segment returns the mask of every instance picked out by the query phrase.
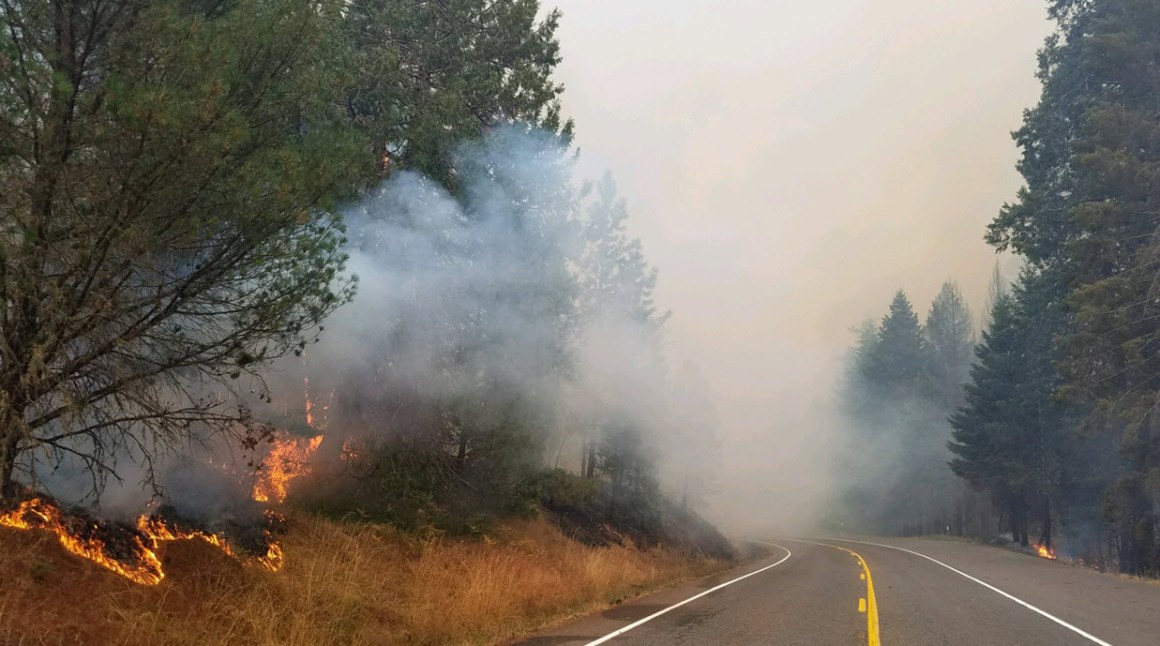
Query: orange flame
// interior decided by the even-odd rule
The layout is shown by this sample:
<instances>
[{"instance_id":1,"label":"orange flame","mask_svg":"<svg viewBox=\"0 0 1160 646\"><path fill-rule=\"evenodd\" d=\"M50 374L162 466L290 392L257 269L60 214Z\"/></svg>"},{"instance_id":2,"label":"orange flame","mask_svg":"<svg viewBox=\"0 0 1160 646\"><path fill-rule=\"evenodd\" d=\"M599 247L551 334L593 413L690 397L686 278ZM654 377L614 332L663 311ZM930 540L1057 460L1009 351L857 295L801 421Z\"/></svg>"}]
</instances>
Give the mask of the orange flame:
<instances>
[{"instance_id":1,"label":"orange flame","mask_svg":"<svg viewBox=\"0 0 1160 646\"><path fill-rule=\"evenodd\" d=\"M1052 560L1056 560L1057 556L1052 548L1038 544L1033 545L1036 550L1036 554L1040 557Z\"/></svg>"},{"instance_id":2,"label":"orange flame","mask_svg":"<svg viewBox=\"0 0 1160 646\"><path fill-rule=\"evenodd\" d=\"M226 554L236 558L237 556L228 543L219 535L196 530L181 531L173 527L156 517L142 514L137 521L137 529L157 543L180 540L200 539L218 548Z\"/></svg>"},{"instance_id":3,"label":"orange flame","mask_svg":"<svg viewBox=\"0 0 1160 646\"><path fill-rule=\"evenodd\" d=\"M159 583L165 575L156 552L160 544L171 541L199 539L217 548L230 557L239 557L225 538L217 534L195 529L181 530L150 514L142 514L136 521L136 532L126 529L118 534L110 533L108 527L99 522L65 514L54 502L39 498L31 498L21 503L16 509L0 514L0 526L18 529L42 529L53 533L66 550L91 561L139 584L153 585ZM260 502L284 502L290 481L309 472L309 459L318 449L323 439L321 434L308 438L295 438L284 434L276 439L252 488L251 499ZM280 570L285 558L282 549L268 529L263 531L267 551L256 560L271 572ZM306 397L305 414L307 425L320 431L327 424L325 419L316 427L315 404L310 397L309 381L306 377L304 384ZM268 525L280 523L283 517L268 509L265 513ZM343 447L343 459L356 455L348 440ZM323 414L329 410L329 403L320 407Z\"/></svg>"},{"instance_id":4,"label":"orange flame","mask_svg":"<svg viewBox=\"0 0 1160 646\"><path fill-rule=\"evenodd\" d=\"M320 435L309 438L298 438L285 436L276 438L270 451L263 463L263 468L259 473L252 491L252 498L259 502L285 502L289 485L292 480L309 472L309 459L321 444L324 436Z\"/></svg>"},{"instance_id":5,"label":"orange flame","mask_svg":"<svg viewBox=\"0 0 1160 646\"><path fill-rule=\"evenodd\" d=\"M137 528L156 543L180 540L199 539L217 548L230 557L238 559L238 555L222 536L196 529L186 530L180 530L168 524L159 518L147 515L143 515L138 518ZM282 565L282 552L280 547L267 530L264 534L267 541L267 552L256 559L269 571L278 571ZM268 519L274 513L267 511L266 515Z\"/></svg>"},{"instance_id":6,"label":"orange flame","mask_svg":"<svg viewBox=\"0 0 1160 646\"><path fill-rule=\"evenodd\" d=\"M121 540L109 542L115 534L111 533L109 527L97 522L67 515L53 502L40 498L32 498L21 503L16 509L0 515L0 525L16 529L42 529L55 535L62 546L69 552L86 559L139 584L152 585L159 583L165 575L156 551L161 543L179 540L199 539L216 547L231 558L238 558L237 553L222 536L199 530L181 531L155 516L143 515L137 519L136 532L126 529L120 531ZM271 572L281 569L283 558L281 547L273 540L269 530L264 530L268 550L256 560ZM268 520L280 520L280 516L270 517L273 512L267 512Z\"/></svg>"},{"instance_id":7,"label":"orange flame","mask_svg":"<svg viewBox=\"0 0 1160 646\"><path fill-rule=\"evenodd\" d=\"M282 549L279 543L272 539L268 529L265 533L267 540L267 553L259 558L259 562L267 569L272 572L280 570L283 565L284 557ZM284 518L280 515L273 511L267 510L264 515L266 516L268 524L273 524L280 525Z\"/></svg>"},{"instance_id":8,"label":"orange flame","mask_svg":"<svg viewBox=\"0 0 1160 646\"><path fill-rule=\"evenodd\" d=\"M319 406L316 404L311 395L310 383L308 374L304 374L303 381L304 387L305 411L305 419L307 426L320 432L325 431L327 425L330 406L334 399L335 391L331 390L325 404ZM302 358L304 373L308 373L305 352ZM320 408L322 413L322 419L317 421L315 411L316 408Z\"/></svg>"},{"instance_id":9,"label":"orange flame","mask_svg":"<svg viewBox=\"0 0 1160 646\"><path fill-rule=\"evenodd\" d=\"M52 532L66 550L94 562L135 582L143 584L157 584L164 576L160 561L152 547L138 536L130 536L128 545L132 552L125 561L107 556L108 548L105 541L94 535L101 526L94 522L83 528L72 528L61 509L52 503L39 498L34 498L23 502L16 510L0 515L0 525L20 529L42 529ZM77 529L88 529L94 536L82 537Z\"/></svg>"}]
</instances>

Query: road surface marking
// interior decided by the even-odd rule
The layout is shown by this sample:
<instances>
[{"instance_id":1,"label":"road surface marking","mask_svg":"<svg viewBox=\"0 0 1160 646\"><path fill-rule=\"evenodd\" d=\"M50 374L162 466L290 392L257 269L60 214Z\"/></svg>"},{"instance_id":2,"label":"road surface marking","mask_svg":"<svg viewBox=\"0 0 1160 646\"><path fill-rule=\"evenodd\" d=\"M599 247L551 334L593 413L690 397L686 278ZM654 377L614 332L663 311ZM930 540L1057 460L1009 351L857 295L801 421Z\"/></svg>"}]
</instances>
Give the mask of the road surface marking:
<instances>
[{"instance_id":1,"label":"road surface marking","mask_svg":"<svg viewBox=\"0 0 1160 646\"><path fill-rule=\"evenodd\" d=\"M1023 600L979 579L938 560L923 554L905 548L884 544L862 541L835 538L830 540L882 547L908 553L931 561L1007 598L1075 633L1101 646L1113 646L1113 645Z\"/></svg>"},{"instance_id":2,"label":"road surface marking","mask_svg":"<svg viewBox=\"0 0 1160 646\"><path fill-rule=\"evenodd\" d=\"M866 612L866 598L859 598L858 610L861 614Z\"/></svg>"},{"instance_id":3,"label":"road surface marking","mask_svg":"<svg viewBox=\"0 0 1160 646\"><path fill-rule=\"evenodd\" d=\"M868 646L880 646L880 638L879 623L876 600L870 571L864 559L860 554L841 546L819 542L795 539L783 539L794 542L798 542L828 547L846 552L854 556L862 568L860 579L865 580L867 585L867 595L865 599L867 619L867 632ZM862 604L864 600L860 599L859 611L863 612Z\"/></svg>"},{"instance_id":4,"label":"road surface marking","mask_svg":"<svg viewBox=\"0 0 1160 646\"><path fill-rule=\"evenodd\" d=\"M589 642L585 646L594 646L608 642L612 639L673 610L732 584L766 571L783 563L792 556L792 552L783 546L759 541L749 541L756 543L772 546L786 551L786 556L774 563L716 586L680 602L663 609L593 641Z\"/></svg>"},{"instance_id":5,"label":"road surface marking","mask_svg":"<svg viewBox=\"0 0 1160 646\"><path fill-rule=\"evenodd\" d=\"M847 552L855 557L863 569L863 574L867 587L867 595L865 599L867 620L867 632L868 646L880 646L879 625L876 600L872 582L872 575L863 557L859 554L844 547L833 545L825 545L827 546ZM863 611L861 599L858 610Z\"/></svg>"}]
</instances>

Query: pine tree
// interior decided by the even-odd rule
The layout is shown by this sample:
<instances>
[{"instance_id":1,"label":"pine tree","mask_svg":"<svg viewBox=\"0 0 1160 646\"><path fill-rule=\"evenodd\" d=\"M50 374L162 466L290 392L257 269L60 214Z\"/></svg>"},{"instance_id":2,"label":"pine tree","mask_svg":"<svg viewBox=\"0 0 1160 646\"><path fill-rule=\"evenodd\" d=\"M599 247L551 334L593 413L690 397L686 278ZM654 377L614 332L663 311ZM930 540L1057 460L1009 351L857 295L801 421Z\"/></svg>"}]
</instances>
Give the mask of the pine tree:
<instances>
[{"instance_id":1,"label":"pine tree","mask_svg":"<svg viewBox=\"0 0 1160 646\"><path fill-rule=\"evenodd\" d=\"M1007 206L989 229L988 239L1002 249L1010 247L1023 255L1051 288L1039 302L1050 308L1062 301L1064 323L1054 331L1062 353L1055 359L1061 377L1060 392L1075 410L1083 410L1085 435L1110 438L1120 449L1122 465L1109 465L1105 506L1122 568L1131 572L1160 568L1160 423L1154 412L1160 396L1160 317L1156 317L1155 276L1160 266L1160 208L1153 187L1160 168L1160 129L1156 105L1160 104L1160 75L1155 60L1160 41L1160 7L1148 0L1057 0L1050 5L1060 31L1048 39L1039 59L1043 92L1039 104L1027 113L1017 139L1024 152L1019 168L1027 183L1015 204ZM1025 304L1033 320L1051 320L1050 316Z\"/></svg>"},{"instance_id":2,"label":"pine tree","mask_svg":"<svg viewBox=\"0 0 1160 646\"><path fill-rule=\"evenodd\" d=\"M1160 306L1157 276L1160 271L1160 197L1155 188L1160 171L1160 82L1156 51L1160 50L1160 5L1136 0L1096 3L1090 14L1091 31L1078 50L1085 69L1101 87L1084 112L1081 133L1074 146L1077 203L1069 213L1082 233L1067 253L1075 274L1074 289L1068 302L1074 313L1074 326L1066 344L1069 359L1062 365L1069 382L1068 395L1095 404L1086 428L1095 433L1110 434L1117 442L1127 469L1112 482L1106 502L1108 516L1121 538L1121 568L1134 572L1160 569L1160 416L1156 412L1160 397Z\"/></svg>"},{"instance_id":3,"label":"pine tree","mask_svg":"<svg viewBox=\"0 0 1160 646\"><path fill-rule=\"evenodd\" d=\"M968 379L975 342L971 312L964 300L956 282L946 281L931 305L924 327L929 354L932 383L937 401L953 409L961 403L963 385Z\"/></svg>"},{"instance_id":4,"label":"pine tree","mask_svg":"<svg viewBox=\"0 0 1160 646\"><path fill-rule=\"evenodd\" d=\"M578 262L579 297L578 328L585 354L580 360L588 365L583 372L605 376L599 383L581 384L589 396L602 403L603 419L591 420L591 429L585 438L582 473L587 478L603 473L614 485L615 493L646 494L655 488L654 467L647 454L652 447L639 422L628 414L645 399L660 402L662 393L650 392L651 384L664 383L662 332L667 315L656 312L653 295L657 273L645 263L640 241L629 234L626 227L628 214L624 202L618 197L614 181L607 173L597 185L594 199L588 206L584 223L584 247Z\"/></svg>"},{"instance_id":5,"label":"pine tree","mask_svg":"<svg viewBox=\"0 0 1160 646\"><path fill-rule=\"evenodd\" d=\"M928 373L927 346L919 320L906 294L900 289L891 302L888 314L884 317L878 329L878 339L863 365L864 377L868 385L880 395L895 397L909 397L921 391L923 383Z\"/></svg>"},{"instance_id":6,"label":"pine tree","mask_svg":"<svg viewBox=\"0 0 1160 646\"><path fill-rule=\"evenodd\" d=\"M956 456L951 462L952 470L977 488L989 491L1007 517L1014 539L1028 545L1032 523L1038 523L1038 541L1051 545L1054 521L1067 503L1062 489L1067 479L1065 469L1075 445L1074 422L1055 396L1061 381L1054 365L1058 353L1054 340L1063 323L1058 300L1051 297L1060 289L1041 273L1027 269L1014 293L999 295L991 311L991 324L976 352L976 364L972 368L964 405L950 417L954 431L950 449Z\"/></svg>"},{"instance_id":7,"label":"pine tree","mask_svg":"<svg viewBox=\"0 0 1160 646\"><path fill-rule=\"evenodd\" d=\"M1022 377L1022 351L1017 306L1012 296L1003 293L994 302L990 316L991 322L976 350L977 363L970 369L971 381L965 389L965 404L949 419L954 430L950 449L955 456L950 465L955 474L965 479L975 487L990 492L1010 516L1014 539L1026 544L1023 493L1013 483L1014 454L1020 431L1019 425L1024 409L1015 392Z\"/></svg>"},{"instance_id":8,"label":"pine tree","mask_svg":"<svg viewBox=\"0 0 1160 646\"><path fill-rule=\"evenodd\" d=\"M349 82L343 101L351 121L366 132L373 143L375 162L382 172L405 168L416 169L453 191L462 172L455 170L454 154L464 142L478 139L494 127L517 122L533 125L570 140L572 124L561 119L559 98L564 88L551 77L561 57L555 34L561 13L555 9L540 15L539 0L448 0L434 3L417 0L357 0L347 3L344 28L349 50L343 77Z\"/></svg>"}]
</instances>

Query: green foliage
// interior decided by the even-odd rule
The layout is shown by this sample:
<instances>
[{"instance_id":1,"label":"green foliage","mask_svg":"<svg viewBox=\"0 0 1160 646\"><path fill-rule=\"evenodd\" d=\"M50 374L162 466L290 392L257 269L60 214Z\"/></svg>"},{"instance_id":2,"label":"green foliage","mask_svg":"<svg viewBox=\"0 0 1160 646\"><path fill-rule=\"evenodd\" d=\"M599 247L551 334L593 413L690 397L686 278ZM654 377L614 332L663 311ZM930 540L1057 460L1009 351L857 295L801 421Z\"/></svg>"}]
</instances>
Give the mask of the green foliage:
<instances>
[{"instance_id":1,"label":"green foliage","mask_svg":"<svg viewBox=\"0 0 1160 646\"><path fill-rule=\"evenodd\" d=\"M945 419L959 399L973 343L971 316L954 283L947 282L931 305L925 326L920 324L907 296L899 290L880 325L868 321L856 330L857 342L851 351L841 389L839 405L848 425L848 436L836 469L845 476L838 520L848 529L889 533L964 533L967 520L963 497L945 463L949 431Z\"/></svg>"},{"instance_id":2,"label":"green foliage","mask_svg":"<svg viewBox=\"0 0 1160 646\"><path fill-rule=\"evenodd\" d=\"M570 139L571 122L562 122L558 98L564 88L550 78L561 57L555 35L560 15L557 9L539 17L539 0L451 0L439 3L414 0L357 0L348 4L342 31L350 47L348 85L344 93L346 109L353 122L371 138L380 169L413 168L451 189L457 184L453 152L466 141L473 141L498 124L519 122L538 126Z\"/></svg>"},{"instance_id":3,"label":"green foliage","mask_svg":"<svg viewBox=\"0 0 1160 646\"><path fill-rule=\"evenodd\" d=\"M1014 442L1022 407L1015 390L1020 384L1021 373L1024 365L1017 308L1014 298L1008 294L1002 294L995 300L990 315L991 322L976 350L977 362L970 370L971 381L966 387L965 405L950 418L954 431L951 451L957 456L950 464L955 473L978 487L995 491L1001 495L1011 489L1004 480L1009 471L997 457L1005 453L1004 444Z\"/></svg>"},{"instance_id":4,"label":"green foliage","mask_svg":"<svg viewBox=\"0 0 1160 646\"><path fill-rule=\"evenodd\" d=\"M601 487L599 480L587 478L559 469L552 469L544 474L537 482L542 500L549 508L580 510L591 506L596 500Z\"/></svg>"},{"instance_id":5,"label":"green foliage","mask_svg":"<svg viewBox=\"0 0 1160 646\"><path fill-rule=\"evenodd\" d=\"M1155 316L1155 276L1160 264L1155 184L1160 176L1160 73L1155 64L1160 47L1160 6L1145 0L1056 0L1049 8L1059 27L1040 53L1041 100L1027 115L1015 138L1024 152L1018 168L1027 182L1014 204L1006 206L989 228L988 240L1001 249L1012 248L1029 260L1028 287L1016 295L1024 329L1022 393L1010 406L1021 421L1005 420L1025 433L1038 428L1057 448L1059 459L1034 469L1024 460L1011 470L1027 481L1044 482L1044 474L1056 468L1052 489L1079 508L1089 529L1106 523L1109 546L1125 571L1152 571L1160 567L1156 540L1160 509L1142 484L1160 461L1160 427L1154 413L1160 389L1155 377L1160 373L1160 318ZM974 414L983 415L982 406L1000 401L995 393L980 397ZM1005 451L998 449L975 460L1004 460ZM1092 502L1093 492L1104 491L1103 512ZM1084 461L1071 456L1081 444L1090 453ZM1055 396L1066 399L1067 413L1063 414Z\"/></svg>"},{"instance_id":6,"label":"green foliage","mask_svg":"<svg viewBox=\"0 0 1160 646\"><path fill-rule=\"evenodd\" d=\"M935 390L933 396L952 408L962 401L962 384L967 381L975 344L974 326L971 313L956 283L948 280L943 286L931 305L924 328L929 355L932 385Z\"/></svg>"},{"instance_id":7,"label":"green foliage","mask_svg":"<svg viewBox=\"0 0 1160 646\"><path fill-rule=\"evenodd\" d=\"M315 513L335 518L355 517L380 522L387 522L401 528L419 533L429 533L437 528L445 515L437 500L440 492L448 487L448 468L442 456L402 443L355 443L344 457L329 470L317 473L311 478L296 484L292 497L295 503Z\"/></svg>"},{"instance_id":8,"label":"green foliage","mask_svg":"<svg viewBox=\"0 0 1160 646\"><path fill-rule=\"evenodd\" d=\"M879 395L897 397L916 392L925 378L928 369L926 353L926 341L918 319L909 300L903 291L899 290L892 300L889 310L877 330L877 337L872 345L859 349L866 362L861 365L861 371L865 379L865 383Z\"/></svg>"},{"instance_id":9,"label":"green foliage","mask_svg":"<svg viewBox=\"0 0 1160 646\"><path fill-rule=\"evenodd\" d=\"M132 454L146 464L158 448L215 431L261 430L232 395L243 375L256 376L270 359L300 348L312 339L319 321L351 296L353 284L344 279L343 226L330 209L360 182L355 158L363 144L332 100L339 90L327 73L341 3L247 0L206 8L175 1L114 0L98 4L35 0L3 5L0 14L0 176L6 189L0 200L0 485L9 488L18 466L29 479L38 461L74 456L94 475L94 486L115 472L114 456ZM252 388L264 397L259 378Z\"/></svg>"}]
</instances>

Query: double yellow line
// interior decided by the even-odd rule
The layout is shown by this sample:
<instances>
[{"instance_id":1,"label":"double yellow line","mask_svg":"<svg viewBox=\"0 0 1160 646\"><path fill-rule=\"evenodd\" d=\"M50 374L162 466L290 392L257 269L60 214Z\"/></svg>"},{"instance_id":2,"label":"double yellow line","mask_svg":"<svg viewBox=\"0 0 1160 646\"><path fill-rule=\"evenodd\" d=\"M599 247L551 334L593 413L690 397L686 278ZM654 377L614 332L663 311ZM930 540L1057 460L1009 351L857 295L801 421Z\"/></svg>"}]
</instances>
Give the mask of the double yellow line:
<instances>
[{"instance_id":1,"label":"double yellow line","mask_svg":"<svg viewBox=\"0 0 1160 646\"><path fill-rule=\"evenodd\" d=\"M867 583L866 597L859 599L859 612L865 613L867 618L867 624L868 646L880 646L879 625L876 602L871 573L863 557L856 552L840 546L828 544L823 545L844 551L855 557L863 571L862 577Z\"/></svg>"}]
</instances>

